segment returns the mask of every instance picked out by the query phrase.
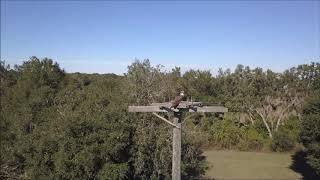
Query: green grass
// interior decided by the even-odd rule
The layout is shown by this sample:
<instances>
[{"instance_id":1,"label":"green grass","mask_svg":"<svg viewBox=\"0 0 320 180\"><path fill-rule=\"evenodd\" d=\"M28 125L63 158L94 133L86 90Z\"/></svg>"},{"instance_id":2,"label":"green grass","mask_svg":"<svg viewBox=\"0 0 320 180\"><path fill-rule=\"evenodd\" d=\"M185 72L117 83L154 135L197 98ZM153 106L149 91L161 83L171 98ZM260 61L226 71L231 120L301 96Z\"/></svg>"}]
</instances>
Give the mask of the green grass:
<instances>
[{"instance_id":1,"label":"green grass","mask_svg":"<svg viewBox=\"0 0 320 180\"><path fill-rule=\"evenodd\" d=\"M209 163L210 169L206 173L205 177L211 178L216 180L221 179L278 179L276 180L285 179L300 179L303 177L298 173L289 168L293 162L292 161L291 154L285 153L267 153L249 152L227 151L219 151L211 150L209 151L205 151L204 154L206 158Z\"/></svg>"}]
</instances>

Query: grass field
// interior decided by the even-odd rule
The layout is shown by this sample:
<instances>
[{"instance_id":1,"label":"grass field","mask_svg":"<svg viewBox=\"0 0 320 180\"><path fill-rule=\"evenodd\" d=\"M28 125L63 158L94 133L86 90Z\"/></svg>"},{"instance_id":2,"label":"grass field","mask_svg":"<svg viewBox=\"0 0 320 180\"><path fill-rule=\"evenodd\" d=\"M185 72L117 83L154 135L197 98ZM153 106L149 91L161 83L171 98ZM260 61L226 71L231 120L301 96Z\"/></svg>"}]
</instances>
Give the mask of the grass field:
<instances>
[{"instance_id":1,"label":"grass field","mask_svg":"<svg viewBox=\"0 0 320 180\"><path fill-rule=\"evenodd\" d=\"M305 178L302 174L292 169L293 161L292 154L274 153L265 153L249 152L227 151L205 151L204 154L207 160L210 164L210 169L206 173L205 177L209 179L231 179L247 179L251 180L256 179L270 179L278 180L301 179Z\"/></svg>"}]
</instances>

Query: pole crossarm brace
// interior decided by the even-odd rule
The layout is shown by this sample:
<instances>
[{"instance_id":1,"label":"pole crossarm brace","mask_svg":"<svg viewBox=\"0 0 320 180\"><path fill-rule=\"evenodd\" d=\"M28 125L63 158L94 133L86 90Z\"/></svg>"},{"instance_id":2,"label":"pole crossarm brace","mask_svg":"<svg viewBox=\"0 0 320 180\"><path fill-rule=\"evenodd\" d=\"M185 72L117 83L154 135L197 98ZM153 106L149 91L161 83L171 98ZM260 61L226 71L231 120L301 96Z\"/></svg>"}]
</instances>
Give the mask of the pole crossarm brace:
<instances>
[{"instance_id":1,"label":"pole crossarm brace","mask_svg":"<svg viewBox=\"0 0 320 180\"><path fill-rule=\"evenodd\" d=\"M181 128L175 125L175 124L163 117L154 112L152 114L164 121L169 124L175 127L180 129Z\"/></svg>"}]
</instances>

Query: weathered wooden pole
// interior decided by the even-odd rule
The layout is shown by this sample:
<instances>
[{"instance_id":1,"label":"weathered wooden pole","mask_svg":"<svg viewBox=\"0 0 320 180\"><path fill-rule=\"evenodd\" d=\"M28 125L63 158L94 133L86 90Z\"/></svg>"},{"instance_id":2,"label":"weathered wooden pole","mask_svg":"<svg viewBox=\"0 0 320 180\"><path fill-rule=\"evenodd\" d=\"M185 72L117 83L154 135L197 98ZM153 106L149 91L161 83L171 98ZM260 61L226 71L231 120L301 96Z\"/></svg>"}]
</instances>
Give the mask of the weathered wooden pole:
<instances>
[{"instance_id":1,"label":"weathered wooden pole","mask_svg":"<svg viewBox=\"0 0 320 180\"><path fill-rule=\"evenodd\" d=\"M180 180L181 178L181 163L180 165L181 159L181 114L177 112L174 112L173 115L172 121L175 125L175 127L173 127L173 132L172 149L173 149L172 154L172 180Z\"/></svg>"}]
</instances>

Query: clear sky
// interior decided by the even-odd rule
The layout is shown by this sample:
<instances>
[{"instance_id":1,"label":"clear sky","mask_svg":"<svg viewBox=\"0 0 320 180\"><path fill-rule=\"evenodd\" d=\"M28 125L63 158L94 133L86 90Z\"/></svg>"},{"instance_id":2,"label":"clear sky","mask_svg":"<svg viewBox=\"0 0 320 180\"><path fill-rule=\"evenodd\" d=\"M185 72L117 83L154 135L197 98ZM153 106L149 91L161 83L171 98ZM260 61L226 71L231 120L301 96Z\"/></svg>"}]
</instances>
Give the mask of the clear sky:
<instances>
[{"instance_id":1,"label":"clear sky","mask_svg":"<svg viewBox=\"0 0 320 180\"><path fill-rule=\"evenodd\" d=\"M320 61L320 1L314 1L263 1L229 1L225 2L213 1L192 2L174 1L151 2L143 1L138 2L126 1L117 2L113 1L63 1L58 2L22 1L1 1L1 59L10 64L18 64L32 56L51 58L59 63L67 72L106 73L112 73L121 74L126 72L127 65L133 62L135 58L142 59L149 58L154 65L161 64L169 69L175 66L180 66L184 71L190 68L196 68L216 71L219 67L232 69L238 64L268 68L278 72L296 65L313 61Z\"/></svg>"}]
</instances>

